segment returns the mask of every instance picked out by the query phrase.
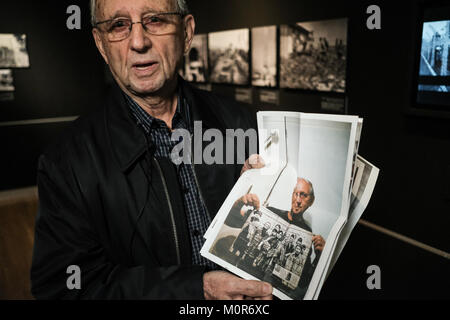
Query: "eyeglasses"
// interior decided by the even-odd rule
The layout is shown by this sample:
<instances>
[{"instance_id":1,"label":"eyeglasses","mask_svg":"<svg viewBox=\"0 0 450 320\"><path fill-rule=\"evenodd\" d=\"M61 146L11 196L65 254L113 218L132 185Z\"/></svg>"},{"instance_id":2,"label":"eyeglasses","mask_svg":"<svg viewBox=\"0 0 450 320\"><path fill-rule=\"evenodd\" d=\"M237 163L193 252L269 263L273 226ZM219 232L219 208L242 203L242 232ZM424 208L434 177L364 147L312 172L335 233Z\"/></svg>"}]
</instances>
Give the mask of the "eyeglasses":
<instances>
[{"instance_id":1,"label":"eyeglasses","mask_svg":"<svg viewBox=\"0 0 450 320\"><path fill-rule=\"evenodd\" d=\"M105 25L104 31L107 35L109 41L121 41L129 37L134 24L141 24L145 32L152 35L163 35L173 33L175 32L177 23L174 18L177 16L184 17L180 12L163 12L142 17L142 21L134 22L130 19L121 17L99 22L94 25L94 28L100 29L98 25Z\"/></svg>"},{"instance_id":2,"label":"eyeglasses","mask_svg":"<svg viewBox=\"0 0 450 320\"><path fill-rule=\"evenodd\" d=\"M309 198L310 196L310 194L302 192L295 192L294 195L295 197L299 197L303 200Z\"/></svg>"}]
</instances>

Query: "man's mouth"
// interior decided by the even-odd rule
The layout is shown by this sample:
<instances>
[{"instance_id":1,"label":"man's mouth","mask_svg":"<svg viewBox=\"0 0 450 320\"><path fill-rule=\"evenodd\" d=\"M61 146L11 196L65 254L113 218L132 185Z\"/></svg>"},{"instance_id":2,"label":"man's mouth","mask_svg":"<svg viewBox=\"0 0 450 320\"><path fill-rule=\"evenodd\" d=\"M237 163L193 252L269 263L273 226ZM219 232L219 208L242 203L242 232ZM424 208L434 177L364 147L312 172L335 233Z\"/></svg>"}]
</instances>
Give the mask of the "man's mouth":
<instances>
[{"instance_id":1,"label":"man's mouth","mask_svg":"<svg viewBox=\"0 0 450 320\"><path fill-rule=\"evenodd\" d=\"M144 72L146 71L150 71L154 69L156 67L157 63L158 62L149 61L151 62L145 62L133 64L133 68L138 71Z\"/></svg>"}]
</instances>

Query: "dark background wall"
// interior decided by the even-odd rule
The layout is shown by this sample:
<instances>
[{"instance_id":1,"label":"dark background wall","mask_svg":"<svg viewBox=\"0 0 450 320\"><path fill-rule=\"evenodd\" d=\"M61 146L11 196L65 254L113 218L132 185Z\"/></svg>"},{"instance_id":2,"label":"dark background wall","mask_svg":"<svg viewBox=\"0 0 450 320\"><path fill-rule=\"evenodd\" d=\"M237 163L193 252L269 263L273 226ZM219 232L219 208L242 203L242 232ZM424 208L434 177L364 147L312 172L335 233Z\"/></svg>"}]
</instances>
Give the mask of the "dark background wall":
<instances>
[{"instance_id":1,"label":"dark background wall","mask_svg":"<svg viewBox=\"0 0 450 320\"><path fill-rule=\"evenodd\" d=\"M27 46L30 59L30 69L14 69L15 100L10 102L0 101L0 134L2 147L0 165L0 190L4 190L26 186L35 185L36 163L38 156L48 142L69 124L63 122L57 122L35 125L21 124L21 121L49 118L75 116L86 113L91 107L99 103L101 94L105 87L101 57L96 53L95 45L90 35L88 1L78 1L83 11L83 28L79 31L71 31L66 28L67 7L77 1L3 1L0 5L0 33L27 34Z\"/></svg>"},{"instance_id":2,"label":"dark background wall","mask_svg":"<svg viewBox=\"0 0 450 320\"><path fill-rule=\"evenodd\" d=\"M198 34L231 29L345 17L349 18L347 93L348 112L365 118L360 154L380 168L381 175L372 201L363 218L449 253L450 202L450 120L408 116L403 110L412 103L411 91L418 22L418 1L356 1L352 2L325 0L226 0L190 0L190 6L196 17ZM15 71L16 100L12 103L0 102L0 135L3 146L0 161L0 191L35 184L35 170L38 154L68 123L58 123L35 125L9 125L4 122L43 118L73 116L85 113L97 103L105 87L103 65L90 37L87 1L78 1L84 16L82 31L69 31L66 27L66 8L77 1L16 1L1 4L0 17L0 33L27 33L31 68ZM449 298L449 260L414 247L362 226L358 226L323 290L321 298L377 298ZM290 105L279 109L320 112L319 94L300 92L283 92ZM379 5L382 11L382 30L371 31L366 28L366 8L373 3ZM366 268L373 264L381 266L382 275L382 291L369 291L366 286ZM214 90L223 93L231 93L230 86L214 86Z\"/></svg>"}]
</instances>

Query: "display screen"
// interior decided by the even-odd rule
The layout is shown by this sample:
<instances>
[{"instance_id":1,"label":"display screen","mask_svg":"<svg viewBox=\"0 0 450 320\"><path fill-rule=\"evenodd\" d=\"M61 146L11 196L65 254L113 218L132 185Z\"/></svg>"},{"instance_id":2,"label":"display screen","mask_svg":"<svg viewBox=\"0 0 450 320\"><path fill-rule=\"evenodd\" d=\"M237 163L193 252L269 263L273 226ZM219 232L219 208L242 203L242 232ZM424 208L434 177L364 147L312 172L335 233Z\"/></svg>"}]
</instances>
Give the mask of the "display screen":
<instances>
[{"instance_id":1,"label":"display screen","mask_svg":"<svg viewBox=\"0 0 450 320\"><path fill-rule=\"evenodd\" d=\"M420 60L417 77L417 106L429 109L450 111L450 14L448 14L450 6L443 8L433 8L425 10L422 25L422 31L420 51Z\"/></svg>"}]
</instances>

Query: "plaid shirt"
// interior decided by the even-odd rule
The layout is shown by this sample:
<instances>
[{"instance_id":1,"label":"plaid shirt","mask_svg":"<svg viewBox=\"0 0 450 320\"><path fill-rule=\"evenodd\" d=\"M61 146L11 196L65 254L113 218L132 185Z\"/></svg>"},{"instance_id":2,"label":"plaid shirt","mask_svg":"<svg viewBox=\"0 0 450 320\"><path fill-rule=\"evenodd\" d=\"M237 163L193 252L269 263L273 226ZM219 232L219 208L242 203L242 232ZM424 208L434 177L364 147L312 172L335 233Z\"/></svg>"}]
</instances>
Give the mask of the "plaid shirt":
<instances>
[{"instance_id":1,"label":"plaid shirt","mask_svg":"<svg viewBox=\"0 0 450 320\"><path fill-rule=\"evenodd\" d=\"M195 265L202 265L213 269L217 268L214 263L201 256L200 251L205 241L203 237L211 223L211 219L207 213L194 177L194 169L192 164L182 164L177 167L178 178L184 202L184 206L187 219L189 232L192 248L192 263ZM164 121L152 117L146 112L132 99L129 96L125 95L132 112L138 122L142 123L144 129L150 137L156 148L155 157L166 158L170 158L171 151L179 142L171 141L171 132ZM177 109L172 122L172 129L188 129L192 134L192 128L187 124L190 124L189 115L189 107L184 99L181 99L179 94ZM184 111L185 119L182 115Z\"/></svg>"}]
</instances>

